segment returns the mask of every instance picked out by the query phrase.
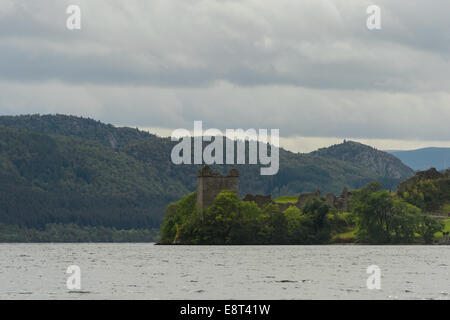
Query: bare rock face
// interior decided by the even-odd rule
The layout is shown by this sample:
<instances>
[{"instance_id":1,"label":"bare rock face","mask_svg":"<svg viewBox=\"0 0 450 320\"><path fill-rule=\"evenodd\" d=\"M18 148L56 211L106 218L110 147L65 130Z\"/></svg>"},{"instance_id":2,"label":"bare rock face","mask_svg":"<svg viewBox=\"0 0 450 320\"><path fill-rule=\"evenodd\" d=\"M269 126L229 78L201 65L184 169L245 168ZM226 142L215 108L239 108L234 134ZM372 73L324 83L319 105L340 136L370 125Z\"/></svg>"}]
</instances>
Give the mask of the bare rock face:
<instances>
[{"instance_id":1,"label":"bare rock face","mask_svg":"<svg viewBox=\"0 0 450 320\"><path fill-rule=\"evenodd\" d=\"M412 176L415 172L413 170L404 164L396 157L386 152L384 152L363 144L351 141L344 141L344 143L331 146L327 148L322 148L310 154L350 162L361 167L364 167L376 173L381 176L399 179L405 179Z\"/></svg>"},{"instance_id":2,"label":"bare rock face","mask_svg":"<svg viewBox=\"0 0 450 320\"><path fill-rule=\"evenodd\" d=\"M117 148L117 142L113 134L112 133L108 133L108 140L111 147L112 148L114 149Z\"/></svg>"}]
</instances>

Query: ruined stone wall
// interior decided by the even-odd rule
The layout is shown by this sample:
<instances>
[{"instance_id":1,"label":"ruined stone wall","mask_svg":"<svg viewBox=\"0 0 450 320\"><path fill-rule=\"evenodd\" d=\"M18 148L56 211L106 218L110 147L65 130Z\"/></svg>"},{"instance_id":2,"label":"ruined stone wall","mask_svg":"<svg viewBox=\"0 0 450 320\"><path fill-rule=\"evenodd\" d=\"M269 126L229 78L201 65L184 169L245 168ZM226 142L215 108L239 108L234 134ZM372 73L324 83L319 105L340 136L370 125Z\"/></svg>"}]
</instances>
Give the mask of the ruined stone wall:
<instances>
[{"instance_id":1,"label":"ruined stone wall","mask_svg":"<svg viewBox=\"0 0 450 320\"><path fill-rule=\"evenodd\" d=\"M330 206L334 206L336 202L336 197L333 193L329 193L327 194L326 194L325 198L327 202Z\"/></svg>"},{"instance_id":2,"label":"ruined stone wall","mask_svg":"<svg viewBox=\"0 0 450 320\"><path fill-rule=\"evenodd\" d=\"M328 204L336 209L341 212L348 212L350 208L350 204L352 193L347 190L347 188L344 188L340 196L336 196L331 193L326 194L324 198ZM311 199L318 199L322 197L319 189L314 193L304 193L299 195L297 203L295 204L298 208L303 209L307 201Z\"/></svg>"},{"instance_id":3,"label":"ruined stone wall","mask_svg":"<svg viewBox=\"0 0 450 320\"><path fill-rule=\"evenodd\" d=\"M234 192L238 194L239 192L239 172L235 169L231 169L226 176L222 176L220 173L214 172L209 166L205 166L200 170L198 171L197 178L197 202L198 206L202 208L206 208L212 205L216 196L222 191L227 190Z\"/></svg>"},{"instance_id":4,"label":"ruined stone wall","mask_svg":"<svg viewBox=\"0 0 450 320\"><path fill-rule=\"evenodd\" d=\"M243 201L251 201L255 202L258 206L258 207L262 208L266 205L270 203L273 203L271 197L271 195L256 195L248 194L244 197Z\"/></svg>"},{"instance_id":5,"label":"ruined stone wall","mask_svg":"<svg viewBox=\"0 0 450 320\"><path fill-rule=\"evenodd\" d=\"M293 203L276 203L276 204L280 210L282 212L289 208L290 207L296 205Z\"/></svg>"},{"instance_id":6,"label":"ruined stone wall","mask_svg":"<svg viewBox=\"0 0 450 320\"><path fill-rule=\"evenodd\" d=\"M200 208L206 208L212 205L216 197L221 191L228 190L239 194L239 173L237 169L232 169L224 176L217 172L214 171L207 165L197 172L197 203ZM330 193L324 197L329 205L334 207L339 211L348 211L352 194L345 187L342 194L337 197ZM292 205L296 206L302 210L304 206L309 199L320 198L321 196L320 190L318 190L314 193L299 194L297 203L277 203L281 210L283 211ZM242 201L253 201L261 208L268 204L273 202L270 195L255 195L247 194Z\"/></svg>"},{"instance_id":7,"label":"ruined stone wall","mask_svg":"<svg viewBox=\"0 0 450 320\"><path fill-rule=\"evenodd\" d=\"M296 206L301 209L305 206L306 202L311 199L320 198L321 195L320 190L318 190L314 193L305 193L301 194L298 196L298 200Z\"/></svg>"}]
</instances>

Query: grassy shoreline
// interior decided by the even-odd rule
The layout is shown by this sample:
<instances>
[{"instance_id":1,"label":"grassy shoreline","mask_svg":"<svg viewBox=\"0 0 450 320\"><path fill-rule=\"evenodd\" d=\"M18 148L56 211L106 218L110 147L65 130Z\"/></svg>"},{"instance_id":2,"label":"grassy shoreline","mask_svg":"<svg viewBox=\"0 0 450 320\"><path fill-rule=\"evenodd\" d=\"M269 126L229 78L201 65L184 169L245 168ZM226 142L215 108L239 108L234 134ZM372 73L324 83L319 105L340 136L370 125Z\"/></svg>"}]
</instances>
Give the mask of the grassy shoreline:
<instances>
[{"instance_id":1,"label":"grassy shoreline","mask_svg":"<svg viewBox=\"0 0 450 320\"><path fill-rule=\"evenodd\" d=\"M40 230L8 225L0 224L0 243L154 243L160 245L172 245L158 243L159 237L159 230L155 229L122 230L118 230L114 228L96 227L81 227L74 224L49 224L44 229ZM323 245L368 245L366 244L358 243L356 236L356 228L334 235L329 244ZM444 219L445 226L444 232L450 231L450 218ZM434 234L437 242L443 238L442 232ZM421 245L421 243L413 243L407 245Z\"/></svg>"}]
</instances>

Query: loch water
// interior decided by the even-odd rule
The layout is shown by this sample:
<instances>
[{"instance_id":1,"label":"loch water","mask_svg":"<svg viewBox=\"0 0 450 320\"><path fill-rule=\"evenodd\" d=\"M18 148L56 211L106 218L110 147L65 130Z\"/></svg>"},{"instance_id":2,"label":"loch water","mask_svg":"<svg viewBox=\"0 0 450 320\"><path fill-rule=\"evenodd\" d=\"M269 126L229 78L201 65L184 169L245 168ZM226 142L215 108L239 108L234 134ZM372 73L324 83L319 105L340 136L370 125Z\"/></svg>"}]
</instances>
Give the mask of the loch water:
<instances>
[{"instance_id":1,"label":"loch water","mask_svg":"<svg viewBox=\"0 0 450 320\"><path fill-rule=\"evenodd\" d=\"M450 299L450 246L373 246L337 245L315 246L160 246L152 244L108 244L82 243L78 244L0 244L0 299ZM80 290L68 290L66 283L70 274L66 274L67 268L72 265L79 266L81 286ZM367 267L377 265L381 273L380 289L368 289L366 280L372 275L367 273Z\"/></svg>"}]
</instances>

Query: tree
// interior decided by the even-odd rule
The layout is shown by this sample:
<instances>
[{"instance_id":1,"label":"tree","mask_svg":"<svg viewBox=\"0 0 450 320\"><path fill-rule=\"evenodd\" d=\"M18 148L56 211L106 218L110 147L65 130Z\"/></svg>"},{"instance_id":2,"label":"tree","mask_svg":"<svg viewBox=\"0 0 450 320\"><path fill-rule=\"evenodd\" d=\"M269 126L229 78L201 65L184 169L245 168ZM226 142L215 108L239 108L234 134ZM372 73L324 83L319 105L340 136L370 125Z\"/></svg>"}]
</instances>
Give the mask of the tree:
<instances>
[{"instance_id":1,"label":"tree","mask_svg":"<svg viewBox=\"0 0 450 320\"><path fill-rule=\"evenodd\" d=\"M239 208L237 214L234 216L229 234L228 235L228 242L231 244L259 244L264 240L260 238L259 230L261 229L261 224L259 218L261 215L261 210L255 202L239 201Z\"/></svg>"},{"instance_id":2,"label":"tree","mask_svg":"<svg viewBox=\"0 0 450 320\"><path fill-rule=\"evenodd\" d=\"M444 223L440 220L438 220L427 215L423 215L422 220L417 230L417 233L423 237L424 243L429 244L433 243L434 234L437 232L442 232L444 229Z\"/></svg>"},{"instance_id":3,"label":"tree","mask_svg":"<svg viewBox=\"0 0 450 320\"><path fill-rule=\"evenodd\" d=\"M358 190L354 191L353 191L351 199L351 209L353 210L354 208L358 203L367 201L368 197L373 193L382 190L382 187L380 183L376 181L374 181L369 183L364 187Z\"/></svg>"},{"instance_id":4,"label":"tree","mask_svg":"<svg viewBox=\"0 0 450 320\"><path fill-rule=\"evenodd\" d=\"M274 204L268 204L263 208L263 212L266 218L267 230L269 231L267 235L269 236L269 240L271 244L287 244L287 235L288 225L286 217L280 210L278 206Z\"/></svg>"},{"instance_id":5,"label":"tree","mask_svg":"<svg viewBox=\"0 0 450 320\"><path fill-rule=\"evenodd\" d=\"M359 196L353 204L355 213L357 216L357 222L358 230L357 235L359 240L363 242L379 244L392 243L410 243L414 241L416 233L422 236L425 243L431 243L434 233L442 229L442 225L433 218L422 214L421 210L403 200L393 196L389 191L378 191L370 192L374 190L373 186L370 188L364 188L359 192Z\"/></svg>"},{"instance_id":6,"label":"tree","mask_svg":"<svg viewBox=\"0 0 450 320\"><path fill-rule=\"evenodd\" d=\"M354 210L358 217L358 236L361 240L373 243L389 243L391 240L391 224L392 210L394 202L391 195L385 191L377 191L369 194L364 202L361 201L356 203Z\"/></svg>"},{"instance_id":7,"label":"tree","mask_svg":"<svg viewBox=\"0 0 450 320\"><path fill-rule=\"evenodd\" d=\"M392 209L392 214L390 224L391 224L392 240L393 243L410 243L414 241L416 231L418 227L423 216L420 209L416 207L401 200L395 200Z\"/></svg>"},{"instance_id":8,"label":"tree","mask_svg":"<svg viewBox=\"0 0 450 320\"><path fill-rule=\"evenodd\" d=\"M233 219L238 218L240 199L236 193L229 191L221 191L216 197L212 205L204 213L201 224L200 233L201 243L214 244L229 244L230 241L229 236L231 230Z\"/></svg>"},{"instance_id":9,"label":"tree","mask_svg":"<svg viewBox=\"0 0 450 320\"><path fill-rule=\"evenodd\" d=\"M193 192L180 200L176 202L169 204L166 209L166 213L163 220L161 227L161 238L159 242L169 244L179 241L184 237L183 232L183 226L187 223L190 218L197 213L196 206L197 192Z\"/></svg>"},{"instance_id":10,"label":"tree","mask_svg":"<svg viewBox=\"0 0 450 320\"><path fill-rule=\"evenodd\" d=\"M308 232L311 231L307 228L307 224L305 222L308 218L302 213L300 209L295 206L291 206L282 213L286 216L287 224L288 243L293 244L303 244L307 243L308 239Z\"/></svg>"},{"instance_id":11,"label":"tree","mask_svg":"<svg viewBox=\"0 0 450 320\"><path fill-rule=\"evenodd\" d=\"M317 198L308 200L303 208L303 212L306 217L302 224L309 226L310 230L308 233L309 242L318 244L322 244L326 243L330 240L331 236L331 225L329 220L328 215L330 208L325 199L321 198Z\"/></svg>"}]
</instances>

